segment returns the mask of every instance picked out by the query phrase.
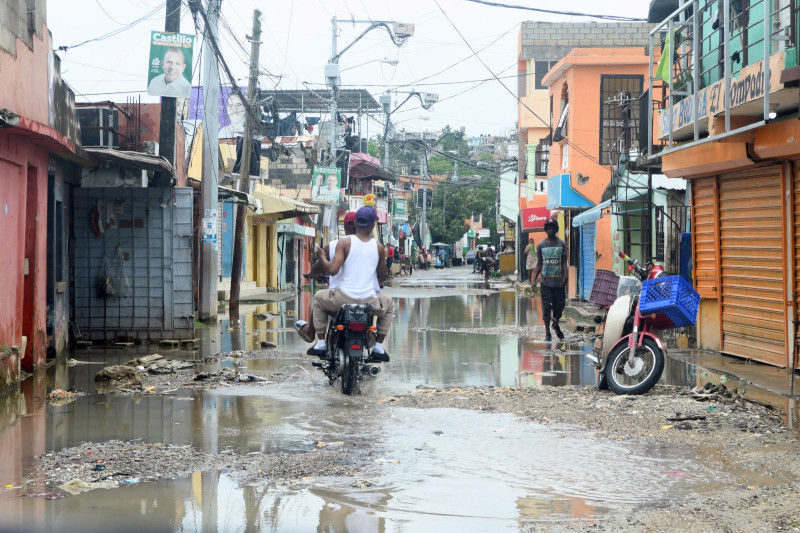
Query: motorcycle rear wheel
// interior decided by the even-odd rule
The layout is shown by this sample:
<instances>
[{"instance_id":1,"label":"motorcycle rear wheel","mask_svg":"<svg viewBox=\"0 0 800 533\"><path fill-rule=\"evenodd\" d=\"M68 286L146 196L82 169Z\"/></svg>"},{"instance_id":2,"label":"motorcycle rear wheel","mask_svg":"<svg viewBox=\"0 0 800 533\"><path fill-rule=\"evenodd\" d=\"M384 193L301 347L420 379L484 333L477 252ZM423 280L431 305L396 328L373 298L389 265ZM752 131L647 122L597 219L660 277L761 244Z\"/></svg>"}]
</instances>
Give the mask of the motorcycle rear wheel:
<instances>
[{"instance_id":1,"label":"motorcycle rear wheel","mask_svg":"<svg viewBox=\"0 0 800 533\"><path fill-rule=\"evenodd\" d=\"M342 393L348 395L359 395L360 393L359 381L360 375L359 376L360 370L358 362L347 353L344 356L344 362L341 380Z\"/></svg>"},{"instance_id":2,"label":"motorcycle rear wheel","mask_svg":"<svg viewBox=\"0 0 800 533\"><path fill-rule=\"evenodd\" d=\"M609 354L604 373L609 388L617 394L632 395L638 395L646 393L658 382L662 375L665 363L665 356L663 351L654 340L646 336L641 347L638 347L634 360L634 369L628 368L628 361L629 346L625 344L619 345Z\"/></svg>"}]
</instances>

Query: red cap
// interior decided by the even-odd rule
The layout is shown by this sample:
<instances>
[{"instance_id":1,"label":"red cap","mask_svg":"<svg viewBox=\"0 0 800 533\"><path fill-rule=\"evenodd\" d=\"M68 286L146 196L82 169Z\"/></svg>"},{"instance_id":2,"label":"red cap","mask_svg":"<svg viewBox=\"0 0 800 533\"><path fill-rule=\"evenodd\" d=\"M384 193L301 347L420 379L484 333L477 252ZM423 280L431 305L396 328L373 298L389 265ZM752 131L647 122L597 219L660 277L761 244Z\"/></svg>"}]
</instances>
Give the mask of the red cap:
<instances>
[{"instance_id":1,"label":"red cap","mask_svg":"<svg viewBox=\"0 0 800 533\"><path fill-rule=\"evenodd\" d=\"M345 215L344 220L344 224L345 226L350 225L355 225L356 221L356 213L352 211L350 211Z\"/></svg>"}]
</instances>

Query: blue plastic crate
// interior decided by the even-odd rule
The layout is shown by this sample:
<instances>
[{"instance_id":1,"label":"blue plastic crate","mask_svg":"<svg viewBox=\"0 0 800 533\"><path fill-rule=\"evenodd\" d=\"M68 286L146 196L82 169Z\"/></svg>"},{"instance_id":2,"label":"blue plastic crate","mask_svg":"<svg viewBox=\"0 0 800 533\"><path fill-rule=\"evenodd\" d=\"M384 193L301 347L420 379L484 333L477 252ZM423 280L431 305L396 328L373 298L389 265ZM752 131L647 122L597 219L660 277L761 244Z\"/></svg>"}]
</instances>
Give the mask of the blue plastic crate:
<instances>
[{"instance_id":1,"label":"blue plastic crate","mask_svg":"<svg viewBox=\"0 0 800 533\"><path fill-rule=\"evenodd\" d=\"M639 302L639 309L642 314L661 314L670 319L675 327L681 327L696 324L700 296L693 287L680 276L671 276L650 280L646 280L642 284Z\"/></svg>"}]
</instances>

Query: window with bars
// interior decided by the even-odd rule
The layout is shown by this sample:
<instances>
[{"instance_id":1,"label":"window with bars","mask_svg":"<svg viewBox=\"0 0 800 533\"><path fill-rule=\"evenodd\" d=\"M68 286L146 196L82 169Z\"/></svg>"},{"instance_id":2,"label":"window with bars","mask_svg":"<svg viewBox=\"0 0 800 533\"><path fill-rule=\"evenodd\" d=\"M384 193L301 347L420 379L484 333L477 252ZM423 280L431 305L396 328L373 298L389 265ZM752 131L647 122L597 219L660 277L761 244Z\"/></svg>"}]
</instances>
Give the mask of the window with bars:
<instances>
[{"instance_id":1,"label":"window with bars","mask_svg":"<svg viewBox=\"0 0 800 533\"><path fill-rule=\"evenodd\" d=\"M549 145L543 138L536 148L535 157L535 174L538 176L547 176L549 168Z\"/></svg>"},{"instance_id":2,"label":"window with bars","mask_svg":"<svg viewBox=\"0 0 800 533\"><path fill-rule=\"evenodd\" d=\"M542 79L547 73L558 61L534 61L534 88L537 90L544 90L549 89L542 85Z\"/></svg>"},{"instance_id":3,"label":"window with bars","mask_svg":"<svg viewBox=\"0 0 800 533\"><path fill-rule=\"evenodd\" d=\"M629 155L634 151L638 152L639 148L638 138L639 124L639 114L638 97L642 94L644 81L643 76L629 75L601 75L600 108L600 136L599 157L601 165L617 165L621 154Z\"/></svg>"}]
</instances>

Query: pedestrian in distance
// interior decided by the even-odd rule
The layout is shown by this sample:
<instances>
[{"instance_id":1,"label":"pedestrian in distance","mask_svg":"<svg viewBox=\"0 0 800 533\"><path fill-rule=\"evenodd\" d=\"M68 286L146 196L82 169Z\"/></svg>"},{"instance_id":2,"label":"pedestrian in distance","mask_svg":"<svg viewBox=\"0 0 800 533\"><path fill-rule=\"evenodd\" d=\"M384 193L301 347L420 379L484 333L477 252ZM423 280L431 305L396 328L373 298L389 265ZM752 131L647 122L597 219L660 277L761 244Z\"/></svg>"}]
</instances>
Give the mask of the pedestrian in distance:
<instances>
[{"instance_id":1,"label":"pedestrian in distance","mask_svg":"<svg viewBox=\"0 0 800 533\"><path fill-rule=\"evenodd\" d=\"M391 279L392 275L391 268L393 264L395 253L395 249L391 243L387 243L386 250L387 277Z\"/></svg>"},{"instance_id":2,"label":"pedestrian in distance","mask_svg":"<svg viewBox=\"0 0 800 533\"><path fill-rule=\"evenodd\" d=\"M534 238L531 236L529 239L528 245L525 247L524 252L526 259L526 274L528 279L532 284L534 270L536 265L536 250Z\"/></svg>"},{"instance_id":3,"label":"pedestrian in distance","mask_svg":"<svg viewBox=\"0 0 800 533\"><path fill-rule=\"evenodd\" d=\"M552 340L551 331L551 319L552 327L559 339L563 339L564 335L560 328L559 324L565 305L566 298L565 289L567 278L567 250L566 243L555 235L559 230L558 222L554 220L548 220L544 226L547 237L536 246L536 254L537 262L533 276L532 285L534 289L541 274L541 281L542 317L546 332L545 339L546 343Z\"/></svg>"}]
</instances>

